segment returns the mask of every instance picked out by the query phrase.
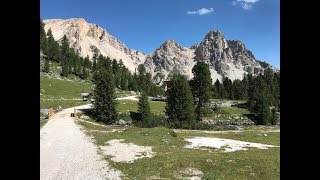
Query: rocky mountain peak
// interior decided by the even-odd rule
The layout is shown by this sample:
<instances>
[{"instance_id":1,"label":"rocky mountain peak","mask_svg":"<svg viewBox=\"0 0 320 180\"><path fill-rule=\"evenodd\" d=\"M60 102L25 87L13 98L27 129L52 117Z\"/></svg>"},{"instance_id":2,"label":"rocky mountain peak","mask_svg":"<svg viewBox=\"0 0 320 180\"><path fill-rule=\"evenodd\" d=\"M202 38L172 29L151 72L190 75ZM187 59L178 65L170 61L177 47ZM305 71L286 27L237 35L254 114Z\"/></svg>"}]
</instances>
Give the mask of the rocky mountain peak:
<instances>
[{"instance_id":1,"label":"rocky mountain peak","mask_svg":"<svg viewBox=\"0 0 320 180\"><path fill-rule=\"evenodd\" d=\"M144 62L147 56L140 51L137 51L129 48L123 43L119 40L108 33L106 30L95 24L89 23L83 18L71 18L66 20L60 19L54 19L44 20L45 26L45 30L51 29L55 40L60 40L65 34L69 40L70 46L74 48L80 55L84 57L89 56L91 59L93 56L93 51L96 47L103 56L108 56L112 59L122 60L128 69L132 72L134 72L138 65Z\"/></svg>"},{"instance_id":2,"label":"rocky mountain peak","mask_svg":"<svg viewBox=\"0 0 320 180\"><path fill-rule=\"evenodd\" d=\"M162 50L167 52L178 51L182 51L186 49L186 48L182 46L177 43L172 39L170 39L166 41L160 46L159 50Z\"/></svg>"},{"instance_id":3,"label":"rocky mountain peak","mask_svg":"<svg viewBox=\"0 0 320 180\"><path fill-rule=\"evenodd\" d=\"M206 34L206 35L202 42L201 41L200 46L209 46L213 48L218 49L220 51L226 48L227 48L227 44L223 34L221 31L217 30L213 30Z\"/></svg>"},{"instance_id":4,"label":"rocky mountain peak","mask_svg":"<svg viewBox=\"0 0 320 180\"><path fill-rule=\"evenodd\" d=\"M170 72L174 69L179 72L188 76L192 75L191 68L192 70L193 64L194 50L184 47L180 45L170 38L169 40L165 41L157 50L147 56L146 60L144 64L147 70L154 76L160 73L166 76L167 77Z\"/></svg>"},{"instance_id":5,"label":"rocky mountain peak","mask_svg":"<svg viewBox=\"0 0 320 180\"><path fill-rule=\"evenodd\" d=\"M214 39L214 37L222 37L223 39L224 36L222 32L218 30L214 30L210 31L206 34L205 39L211 39L209 38Z\"/></svg>"}]
</instances>

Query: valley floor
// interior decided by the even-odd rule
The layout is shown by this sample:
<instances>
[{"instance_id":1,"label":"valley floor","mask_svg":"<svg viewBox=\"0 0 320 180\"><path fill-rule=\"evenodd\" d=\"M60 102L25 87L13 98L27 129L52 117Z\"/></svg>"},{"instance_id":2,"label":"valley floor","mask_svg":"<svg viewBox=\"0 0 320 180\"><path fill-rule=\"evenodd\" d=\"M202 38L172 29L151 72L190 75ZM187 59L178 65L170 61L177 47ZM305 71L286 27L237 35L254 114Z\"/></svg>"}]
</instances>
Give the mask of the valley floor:
<instances>
[{"instance_id":1,"label":"valley floor","mask_svg":"<svg viewBox=\"0 0 320 180\"><path fill-rule=\"evenodd\" d=\"M75 110L88 109L92 105L88 104L63 110L54 115L40 130L40 179L204 179L280 179L280 127L252 126L239 131L211 131L189 130L173 130L161 127L153 128L140 128L128 126L108 126L95 122L90 119L74 118L69 116ZM194 144L189 142L196 140Z\"/></svg>"}]
</instances>

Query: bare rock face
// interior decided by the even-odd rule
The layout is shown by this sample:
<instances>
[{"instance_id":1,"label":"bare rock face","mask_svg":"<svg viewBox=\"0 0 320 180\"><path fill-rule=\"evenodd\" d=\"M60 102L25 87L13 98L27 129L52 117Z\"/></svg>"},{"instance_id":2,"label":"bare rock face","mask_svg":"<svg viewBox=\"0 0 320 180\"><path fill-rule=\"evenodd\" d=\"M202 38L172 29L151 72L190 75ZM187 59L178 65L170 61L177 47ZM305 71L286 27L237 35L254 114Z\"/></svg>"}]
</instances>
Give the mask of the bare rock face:
<instances>
[{"instance_id":1,"label":"bare rock face","mask_svg":"<svg viewBox=\"0 0 320 180\"><path fill-rule=\"evenodd\" d=\"M154 76L158 73L160 73L166 76L170 73L173 69L178 72L188 76L192 76L192 72L191 72L193 65L194 50L187 48L184 47L178 44L172 40L167 40L169 41L164 42L156 51L148 55L144 64L147 70Z\"/></svg>"},{"instance_id":2,"label":"bare rock face","mask_svg":"<svg viewBox=\"0 0 320 180\"><path fill-rule=\"evenodd\" d=\"M134 50L127 47L120 41L111 35L104 29L95 24L88 23L82 18L72 18L67 20L57 19L44 20L45 26L45 30L51 29L55 40L60 40L65 34L70 42L70 46L74 48L80 55L92 57L94 48L98 49L102 55L118 60L122 59L123 63L131 72L135 72L135 70L139 64L144 64L146 68L154 78L157 83L161 85L161 81L169 76L174 71L186 75L189 79L193 77L192 70L193 66L199 61L205 61L209 66L213 83L217 78L221 81L223 77L227 77L232 80L237 79L242 79L244 75L250 73L254 75L264 72L264 69L268 67L276 71L280 71L270 65L257 60L250 50L246 49L245 45L239 40L226 40L221 32L217 30L210 31L200 43L194 45L189 48L184 47L171 40L164 42L160 47L150 54L145 54L140 51Z\"/></svg>"},{"instance_id":3,"label":"bare rock face","mask_svg":"<svg viewBox=\"0 0 320 180\"><path fill-rule=\"evenodd\" d=\"M44 20L45 25L45 29L47 32L50 28L55 39L56 40L60 40L65 34L70 42L70 46L74 48L78 53L84 57L88 55L91 59L93 55L93 49L96 47L100 52L103 56L108 56L112 59L120 60L121 59L126 67L133 73L137 66L145 61L146 55L139 51L134 50L127 47L120 41L111 35L104 29L95 24L88 23L82 18L72 18L67 20L59 19L54 19Z\"/></svg>"},{"instance_id":4,"label":"bare rock face","mask_svg":"<svg viewBox=\"0 0 320 180\"><path fill-rule=\"evenodd\" d=\"M178 69L180 73L184 74L191 78L193 77L192 68L198 61L205 61L209 66L213 82L217 79L221 81L223 77L227 77L232 80L237 79L243 79L244 75L249 73L256 75L264 72L265 67L269 67L275 71L279 71L277 69L269 65L262 67L259 61L255 59L251 51L247 50L244 44L238 40L226 40L221 32L217 30L214 30L209 32L201 42L190 47L191 48L186 48L179 45L172 40L167 41L158 49L153 53L148 56L144 64L151 71L153 75L159 72L167 76L173 69Z\"/></svg>"},{"instance_id":5,"label":"bare rock face","mask_svg":"<svg viewBox=\"0 0 320 180\"><path fill-rule=\"evenodd\" d=\"M237 79L242 79L244 74L252 73L253 74L263 73L263 69L260 65L255 59L251 51L247 50L244 44L240 41L225 40L223 34L217 30L213 30L215 31L210 31L199 45L195 52L195 61L203 61L209 64L209 66L212 72L212 78L214 81L223 77L227 77L232 80Z\"/></svg>"}]
</instances>

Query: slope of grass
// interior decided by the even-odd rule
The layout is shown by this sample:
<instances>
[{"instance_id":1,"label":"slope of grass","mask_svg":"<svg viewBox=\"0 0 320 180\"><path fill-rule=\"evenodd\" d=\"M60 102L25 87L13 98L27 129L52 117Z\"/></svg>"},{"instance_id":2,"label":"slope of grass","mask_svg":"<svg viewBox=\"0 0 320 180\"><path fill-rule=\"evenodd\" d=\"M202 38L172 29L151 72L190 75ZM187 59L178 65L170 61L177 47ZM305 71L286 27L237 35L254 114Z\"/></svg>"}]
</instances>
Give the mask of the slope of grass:
<instances>
[{"instance_id":1,"label":"slope of grass","mask_svg":"<svg viewBox=\"0 0 320 180\"><path fill-rule=\"evenodd\" d=\"M44 100L40 99L40 108L43 109L52 108L56 109L60 106L62 109L66 109L67 108L81 105L88 104L88 102L80 100Z\"/></svg>"},{"instance_id":2,"label":"slope of grass","mask_svg":"<svg viewBox=\"0 0 320 180\"><path fill-rule=\"evenodd\" d=\"M221 112L216 113L219 114L250 114L250 111L249 110L244 108L230 107L222 107L221 110Z\"/></svg>"},{"instance_id":3,"label":"slope of grass","mask_svg":"<svg viewBox=\"0 0 320 180\"><path fill-rule=\"evenodd\" d=\"M83 89L83 87L85 92L92 92L90 83L86 82L78 82L65 80L53 78L43 77L45 76L40 76L40 94L41 92L40 98L43 99L59 99L62 97L67 99L78 98L82 98L81 95Z\"/></svg>"},{"instance_id":4,"label":"slope of grass","mask_svg":"<svg viewBox=\"0 0 320 180\"><path fill-rule=\"evenodd\" d=\"M137 112L138 108L138 101L128 100L117 100L118 104L117 105L117 111L122 113L132 111ZM160 113L164 113L166 103L165 102L157 101L149 101L151 113L159 114Z\"/></svg>"},{"instance_id":5,"label":"slope of grass","mask_svg":"<svg viewBox=\"0 0 320 180\"><path fill-rule=\"evenodd\" d=\"M246 151L238 151L229 153L215 152L213 153L206 150L192 149L182 148L186 143L182 137L193 135L208 136L208 134L199 132L199 134L177 133L177 138L172 130L165 128L139 128L133 127L121 132L107 133L96 131L90 131L96 127L87 125L83 123L86 133L94 138L96 145L103 146L108 141L112 139L123 139L128 143L132 143L143 146L151 146L156 154L151 158L142 158L137 160L132 163L128 163L114 162L109 159L111 157L105 157L113 167L122 171L125 176L123 179L152 179L152 177L156 177L155 179L165 178L172 179L176 179L179 175L179 171L189 168L196 168L203 172L202 179L280 179L280 148L271 148L263 150L252 148ZM244 132L241 136L233 133L228 135L222 134L211 134L212 137L225 137L242 140L251 140L255 142L264 143L268 142L275 145L279 144L279 133L271 133L267 136L263 136L263 138L257 137L250 132Z\"/></svg>"}]
</instances>

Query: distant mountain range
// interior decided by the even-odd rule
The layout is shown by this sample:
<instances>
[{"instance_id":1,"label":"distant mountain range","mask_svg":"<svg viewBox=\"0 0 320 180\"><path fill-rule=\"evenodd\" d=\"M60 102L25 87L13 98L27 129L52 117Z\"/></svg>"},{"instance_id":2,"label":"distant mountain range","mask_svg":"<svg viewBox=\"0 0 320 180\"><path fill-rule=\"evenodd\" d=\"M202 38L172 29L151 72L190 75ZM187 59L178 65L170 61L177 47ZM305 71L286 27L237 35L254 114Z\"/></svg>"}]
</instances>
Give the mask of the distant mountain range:
<instances>
[{"instance_id":1,"label":"distant mountain range","mask_svg":"<svg viewBox=\"0 0 320 180\"><path fill-rule=\"evenodd\" d=\"M245 45L239 40L226 40L221 32L217 30L210 31L199 44L195 44L189 48L181 46L172 40L165 41L160 47L150 54L144 54L143 52L129 48L123 43L98 25L86 22L84 18L72 18L67 20L59 19L48 19L43 21L45 24L45 30L51 29L55 40L60 40L65 34L69 40L70 44L82 57L88 56L92 57L94 48L98 49L103 56L108 56L112 59L122 60L125 66L133 73L139 64L144 64L147 70L154 78L161 74L167 77L172 70L177 71L188 76L188 78L192 78L192 68L198 60L202 60L209 64L211 75L214 82L217 79L221 80L224 76L232 80L237 79L242 79L244 74L250 73L254 75L264 72L264 69L268 67L276 71L280 71L269 64L257 60L250 50L246 49ZM162 80L155 78L156 82Z\"/></svg>"}]
</instances>

